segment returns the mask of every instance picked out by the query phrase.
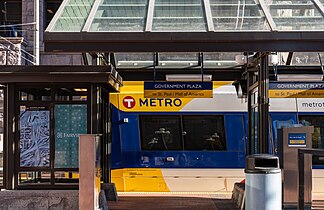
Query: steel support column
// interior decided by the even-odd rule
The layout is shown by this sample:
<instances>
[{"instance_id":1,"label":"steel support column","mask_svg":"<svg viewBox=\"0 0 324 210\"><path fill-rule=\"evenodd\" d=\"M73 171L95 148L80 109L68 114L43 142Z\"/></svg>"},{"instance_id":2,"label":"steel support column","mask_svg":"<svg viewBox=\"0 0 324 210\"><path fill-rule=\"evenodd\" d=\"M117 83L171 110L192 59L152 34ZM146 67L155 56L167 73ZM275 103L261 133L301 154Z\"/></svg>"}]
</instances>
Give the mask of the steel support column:
<instances>
[{"instance_id":1,"label":"steel support column","mask_svg":"<svg viewBox=\"0 0 324 210\"><path fill-rule=\"evenodd\" d=\"M247 93L248 101L248 150L246 155L251 155L253 154L252 147L252 116L251 118L252 112L252 104L251 102L252 98L251 94L250 85L252 82L252 77L251 72L248 72L247 75L247 85L248 89Z\"/></svg>"},{"instance_id":2,"label":"steel support column","mask_svg":"<svg viewBox=\"0 0 324 210\"><path fill-rule=\"evenodd\" d=\"M14 132L15 128L14 127L17 122L17 119L15 119L15 102L14 104L15 98L15 84L7 84L6 87L5 92L5 96L4 111L5 109L4 118L5 123L4 128L5 132L4 133L4 185L5 189L10 190L12 190L16 188L17 179L16 181L14 172L16 167L15 162L15 149L14 142L15 136Z\"/></svg>"},{"instance_id":3,"label":"steel support column","mask_svg":"<svg viewBox=\"0 0 324 210\"><path fill-rule=\"evenodd\" d=\"M268 117L269 113L269 100L268 96L269 82L268 60L268 54L262 54L260 60L260 66L258 72L258 126L258 153L268 153L269 151L268 137L269 129Z\"/></svg>"},{"instance_id":4,"label":"steel support column","mask_svg":"<svg viewBox=\"0 0 324 210\"><path fill-rule=\"evenodd\" d=\"M252 91L251 91L250 87L252 83L252 74L251 72L247 72L247 84L248 92L247 90L248 104L248 150L246 155L250 155L253 154L252 145L252 126L252 116L251 118L252 112L252 105L251 101L252 99L251 95Z\"/></svg>"}]
</instances>

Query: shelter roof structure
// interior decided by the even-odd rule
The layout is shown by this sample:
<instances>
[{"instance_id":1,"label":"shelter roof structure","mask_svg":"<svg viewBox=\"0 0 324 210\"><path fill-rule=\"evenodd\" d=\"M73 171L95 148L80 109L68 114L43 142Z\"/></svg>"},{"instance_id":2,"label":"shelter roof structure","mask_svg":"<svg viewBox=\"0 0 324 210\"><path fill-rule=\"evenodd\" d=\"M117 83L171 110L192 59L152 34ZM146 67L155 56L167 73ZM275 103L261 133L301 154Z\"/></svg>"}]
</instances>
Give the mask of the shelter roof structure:
<instances>
[{"instance_id":1,"label":"shelter roof structure","mask_svg":"<svg viewBox=\"0 0 324 210\"><path fill-rule=\"evenodd\" d=\"M45 32L45 51L94 52L247 52L252 51L297 52L324 51L324 0L64 0Z\"/></svg>"}]
</instances>

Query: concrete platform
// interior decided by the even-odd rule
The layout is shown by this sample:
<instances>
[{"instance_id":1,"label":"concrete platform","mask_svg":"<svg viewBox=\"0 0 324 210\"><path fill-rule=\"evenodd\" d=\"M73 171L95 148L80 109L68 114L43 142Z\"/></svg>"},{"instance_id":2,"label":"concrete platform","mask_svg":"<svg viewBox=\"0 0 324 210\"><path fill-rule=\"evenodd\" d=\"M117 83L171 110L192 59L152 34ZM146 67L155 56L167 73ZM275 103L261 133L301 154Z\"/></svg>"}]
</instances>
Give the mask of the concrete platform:
<instances>
[{"instance_id":1,"label":"concrete platform","mask_svg":"<svg viewBox=\"0 0 324 210\"><path fill-rule=\"evenodd\" d=\"M141 210L148 210L146 209L155 210L211 210L239 210L231 200L232 193L177 193L137 193L118 193L119 201L108 201L108 206L109 210L128 210L132 209ZM313 193L313 210L324 210L324 193Z\"/></svg>"},{"instance_id":2,"label":"concrete platform","mask_svg":"<svg viewBox=\"0 0 324 210\"><path fill-rule=\"evenodd\" d=\"M108 201L109 210L127 210L131 209L142 210L179 210L183 209L192 210L238 210L231 201L231 193L223 193L219 194L215 193L118 193L118 201Z\"/></svg>"}]
</instances>

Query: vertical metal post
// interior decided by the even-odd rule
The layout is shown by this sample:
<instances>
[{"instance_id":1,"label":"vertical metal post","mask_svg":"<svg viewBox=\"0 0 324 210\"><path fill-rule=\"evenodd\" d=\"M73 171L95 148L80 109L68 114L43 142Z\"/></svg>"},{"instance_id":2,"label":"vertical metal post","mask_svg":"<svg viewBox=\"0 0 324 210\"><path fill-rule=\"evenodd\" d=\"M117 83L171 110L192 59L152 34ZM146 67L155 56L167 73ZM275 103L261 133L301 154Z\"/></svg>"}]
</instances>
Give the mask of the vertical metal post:
<instances>
[{"instance_id":1,"label":"vertical metal post","mask_svg":"<svg viewBox=\"0 0 324 210\"><path fill-rule=\"evenodd\" d=\"M300 150L298 149L298 183L298 210L304 210L304 153Z\"/></svg>"},{"instance_id":2,"label":"vertical metal post","mask_svg":"<svg viewBox=\"0 0 324 210\"><path fill-rule=\"evenodd\" d=\"M201 70L202 82L204 82L204 62L203 53L199 53L199 59L201 67Z\"/></svg>"},{"instance_id":3,"label":"vertical metal post","mask_svg":"<svg viewBox=\"0 0 324 210\"><path fill-rule=\"evenodd\" d=\"M265 54L261 56L261 58L260 67L258 71L258 85L259 83L258 90L258 114L259 118L258 123L258 135L259 149L259 153L267 153L269 152L268 143L269 124L268 120L269 108L269 100L268 96L269 82L268 61L268 54Z\"/></svg>"},{"instance_id":4,"label":"vertical metal post","mask_svg":"<svg viewBox=\"0 0 324 210\"><path fill-rule=\"evenodd\" d=\"M252 76L250 72L247 72L247 89L248 107L248 154L246 155L251 155L252 153L252 120L251 116L252 110L251 93L252 92L250 86L252 83Z\"/></svg>"},{"instance_id":5,"label":"vertical metal post","mask_svg":"<svg viewBox=\"0 0 324 210\"><path fill-rule=\"evenodd\" d=\"M34 0L34 15L35 23L34 40L34 49L35 61L35 65L39 65L40 63L40 51L39 47L40 37L39 27L40 23L39 18L40 15L39 10L39 0Z\"/></svg>"},{"instance_id":6,"label":"vertical metal post","mask_svg":"<svg viewBox=\"0 0 324 210\"><path fill-rule=\"evenodd\" d=\"M153 80L155 83L156 79L156 66L158 66L159 60L159 56L157 52L153 53Z\"/></svg>"},{"instance_id":7,"label":"vertical metal post","mask_svg":"<svg viewBox=\"0 0 324 210\"><path fill-rule=\"evenodd\" d=\"M14 114L15 105L14 100L15 102L15 85L13 84L7 84L5 96L5 121L4 144L4 156L5 154L4 162L5 160L4 167L4 179L5 189L10 190L15 189L17 180L15 180L16 175L15 174L15 169L16 165L15 164L16 156L15 151L16 153L15 145L14 140L15 142L15 136L14 132L15 128L15 123L17 123L17 121Z\"/></svg>"}]
</instances>

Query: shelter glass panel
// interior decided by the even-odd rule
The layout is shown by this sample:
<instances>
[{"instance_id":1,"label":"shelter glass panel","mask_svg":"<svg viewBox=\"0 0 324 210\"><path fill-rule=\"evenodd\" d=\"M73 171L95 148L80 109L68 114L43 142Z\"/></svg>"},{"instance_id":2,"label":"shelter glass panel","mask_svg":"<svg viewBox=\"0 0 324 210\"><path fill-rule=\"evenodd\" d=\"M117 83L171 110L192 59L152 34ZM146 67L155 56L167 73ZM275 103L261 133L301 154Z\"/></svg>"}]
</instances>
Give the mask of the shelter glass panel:
<instances>
[{"instance_id":1,"label":"shelter glass panel","mask_svg":"<svg viewBox=\"0 0 324 210\"><path fill-rule=\"evenodd\" d=\"M90 31L144 31L146 14L147 12L147 0L102 0L97 10L93 21L90 28Z\"/></svg>"},{"instance_id":2,"label":"shelter glass panel","mask_svg":"<svg viewBox=\"0 0 324 210\"><path fill-rule=\"evenodd\" d=\"M324 53L310 52L294 52L293 55L291 62L291 65L320 65L324 58Z\"/></svg>"},{"instance_id":3,"label":"shelter glass panel","mask_svg":"<svg viewBox=\"0 0 324 210\"><path fill-rule=\"evenodd\" d=\"M86 101L87 99L87 88L81 87L77 88L75 87L73 88L60 88L55 91L55 101Z\"/></svg>"},{"instance_id":4,"label":"shelter glass panel","mask_svg":"<svg viewBox=\"0 0 324 210\"><path fill-rule=\"evenodd\" d=\"M79 134L87 134L87 104L76 104L72 105L66 104L56 104L54 108L55 127L54 131L55 139L55 155L54 168L78 168L79 164L78 159Z\"/></svg>"},{"instance_id":5,"label":"shelter glass panel","mask_svg":"<svg viewBox=\"0 0 324 210\"><path fill-rule=\"evenodd\" d=\"M57 21L54 26L53 31L59 32L58 31L80 32L82 29L90 12L92 6L94 2L94 0L69 0L65 6Z\"/></svg>"},{"instance_id":6,"label":"shelter glass panel","mask_svg":"<svg viewBox=\"0 0 324 210\"><path fill-rule=\"evenodd\" d=\"M312 135L312 147L318 149L324 149L324 116L315 116L307 115L309 116L303 115L305 116L299 116L299 122L306 126L314 126L314 132ZM313 164L316 165L324 165L324 157L318 156L313 156Z\"/></svg>"},{"instance_id":7,"label":"shelter glass panel","mask_svg":"<svg viewBox=\"0 0 324 210\"><path fill-rule=\"evenodd\" d=\"M324 20L323 16L319 10L314 4L312 0L273 0L271 1L267 1L267 5L273 19L276 25L278 30L292 31L293 30L324 30Z\"/></svg>"},{"instance_id":8,"label":"shelter glass panel","mask_svg":"<svg viewBox=\"0 0 324 210\"><path fill-rule=\"evenodd\" d=\"M206 23L205 16L203 10L202 1L198 0L192 0L188 1L182 0L156 0L155 3L153 22L153 31L206 31Z\"/></svg>"},{"instance_id":9,"label":"shelter glass panel","mask_svg":"<svg viewBox=\"0 0 324 210\"><path fill-rule=\"evenodd\" d=\"M116 66L117 68L128 67L136 68L149 67L153 65L153 53L117 53L115 54Z\"/></svg>"},{"instance_id":10,"label":"shelter glass panel","mask_svg":"<svg viewBox=\"0 0 324 210\"><path fill-rule=\"evenodd\" d=\"M175 67L178 66L186 66L186 67L198 65L198 54L196 53L191 53L187 52L189 53L159 53L159 64L161 64L163 66Z\"/></svg>"},{"instance_id":11,"label":"shelter glass panel","mask_svg":"<svg viewBox=\"0 0 324 210\"><path fill-rule=\"evenodd\" d=\"M242 54L239 52L221 52L223 53L216 52L218 53L215 52L211 53L204 53L204 66L207 67L219 68L230 67L235 67L239 64L235 61L235 56Z\"/></svg>"},{"instance_id":12,"label":"shelter glass panel","mask_svg":"<svg viewBox=\"0 0 324 210\"><path fill-rule=\"evenodd\" d=\"M35 107L29 106L20 106L19 128L20 134L19 145L20 143L20 167L50 167L50 111L48 107L39 106Z\"/></svg>"},{"instance_id":13,"label":"shelter glass panel","mask_svg":"<svg viewBox=\"0 0 324 210\"><path fill-rule=\"evenodd\" d=\"M270 30L269 25L261 8L259 4L252 0L241 1L233 0L210 0L210 4L214 27L216 31L240 30Z\"/></svg>"},{"instance_id":14,"label":"shelter glass panel","mask_svg":"<svg viewBox=\"0 0 324 210\"><path fill-rule=\"evenodd\" d=\"M22 101L50 101L51 99L51 88L24 88L24 89L19 91L19 100Z\"/></svg>"},{"instance_id":15,"label":"shelter glass panel","mask_svg":"<svg viewBox=\"0 0 324 210\"><path fill-rule=\"evenodd\" d=\"M56 184L75 183L78 183L79 181L79 173L75 171L55 171L54 175L54 179Z\"/></svg>"},{"instance_id":16,"label":"shelter glass panel","mask_svg":"<svg viewBox=\"0 0 324 210\"><path fill-rule=\"evenodd\" d=\"M51 172L49 171L23 171L18 173L18 184L21 185L26 185L26 184L30 185L37 184L37 185L42 184L50 184L51 174Z\"/></svg>"}]
</instances>

